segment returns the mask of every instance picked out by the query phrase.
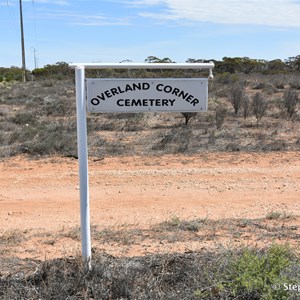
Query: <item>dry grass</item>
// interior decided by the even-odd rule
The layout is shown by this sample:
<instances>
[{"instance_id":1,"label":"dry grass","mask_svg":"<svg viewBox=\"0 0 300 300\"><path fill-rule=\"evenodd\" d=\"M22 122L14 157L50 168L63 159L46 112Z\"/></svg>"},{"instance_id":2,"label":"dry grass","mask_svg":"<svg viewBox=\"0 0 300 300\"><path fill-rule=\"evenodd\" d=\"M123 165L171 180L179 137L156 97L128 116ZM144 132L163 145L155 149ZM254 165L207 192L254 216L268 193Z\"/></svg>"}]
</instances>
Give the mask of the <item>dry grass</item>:
<instances>
[{"instance_id":1,"label":"dry grass","mask_svg":"<svg viewBox=\"0 0 300 300\"><path fill-rule=\"evenodd\" d=\"M132 249L139 253L159 253L162 249L164 252L182 251L182 249L199 249L204 246L213 249L217 249L221 246L230 244L234 247L244 245L250 245L260 247L274 243L282 244L289 243L292 248L297 248L300 236L299 217L293 216L285 212L273 211L267 214L265 218L257 219L221 219L217 220L209 219L191 219L185 220L175 216L161 223L151 225L146 228L141 227L139 224L118 224L105 227L91 226L91 235L93 243L93 248L96 252L101 249L119 255L127 255L131 253ZM21 242L30 242L33 238L38 249L38 244L53 246L60 244L67 240L75 244L80 244L80 231L79 227L72 227L55 232L35 231L4 231L0 237L0 250L2 253L17 252Z\"/></svg>"},{"instance_id":2,"label":"dry grass","mask_svg":"<svg viewBox=\"0 0 300 300\"><path fill-rule=\"evenodd\" d=\"M19 270L7 276L2 276L0 283L0 299L133 299L248 299L297 299L298 294L284 289L284 284L297 284L299 280L299 272L300 266L298 257L286 246L272 246L261 251L246 249L225 250L211 252L207 251L179 254L151 255L140 257L120 258L98 253L93 255L93 262L91 271L86 271L79 257L72 259L56 259L42 262L30 261L24 268L24 262L14 260L14 267L18 266ZM274 284L280 284L278 289L273 288ZM4 261L8 265L13 262Z\"/></svg>"},{"instance_id":3,"label":"dry grass","mask_svg":"<svg viewBox=\"0 0 300 300\"><path fill-rule=\"evenodd\" d=\"M236 77L235 86L243 86L246 98L251 102L258 91L262 100L267 106L267 110L262 115L248 111L246 120L241 108L236 114L230 102L230 85L224 83L216 77L214 81L210 82L209 101L209 111L194 116L186 126L184 115L177 113L103 114L93 114L88 116L89 151L91 156L100 157L122 155L153 155L181 153L189 154L207 151L262 151L299 150L300 142L299 132L300 128L299 101L293 101L293 118L286 107L284 95L291 92L298 99L299 91L287 84L283 85L281 75L259 77L242 75ZM0 89L0 148L2 157L25 153L35 156L57 154L68 156L76 156L76 125L75 92L73 80L62 80L62 81L17 83L1 84ZM272 90L265 88L272 86ZM288 82L288 78L283 79Z\"/></svg>"},{"instance_id":4,"label":"dry grass","mask_svg":"<svg viewBox=\"0 0 300 300\"><path fill-rule=\"evenodd\" d=\"M300 236L298 218L283 211L273 212L260 219L230 219L226 220L196 219L184 220L175 215L161 223L155 224L146 228L140 228L139 224L118 224L103 228L91 227L93 244L92 269L87 272L79 256L67 258L39 261L31 259L22 260L11 255L22 242L35 238L37 248L39 242L50 247L67 238L80 244L79 227L63 228L57 232L5 231L0 235L1 259L0 299L154 299L294 299L299 295L283 289L283 283L296 284L300 281L299 273L300 267L297 246ZM158 250L146 255L127 257L126 252L130 247L141 247L148 248L154 245L166 245L168 250L163 254ZM105 244L119 250L119 257L105 254ZM185 245L185 250L179 253L176 247L180 244ZM282 284L280 290L271 289L274 283ZM198 250L190 250L188 246L197 243ZM238 241L236 244L227 241ZM269 263L268 268L262 266Z\"/></svg>"}]
</instances>

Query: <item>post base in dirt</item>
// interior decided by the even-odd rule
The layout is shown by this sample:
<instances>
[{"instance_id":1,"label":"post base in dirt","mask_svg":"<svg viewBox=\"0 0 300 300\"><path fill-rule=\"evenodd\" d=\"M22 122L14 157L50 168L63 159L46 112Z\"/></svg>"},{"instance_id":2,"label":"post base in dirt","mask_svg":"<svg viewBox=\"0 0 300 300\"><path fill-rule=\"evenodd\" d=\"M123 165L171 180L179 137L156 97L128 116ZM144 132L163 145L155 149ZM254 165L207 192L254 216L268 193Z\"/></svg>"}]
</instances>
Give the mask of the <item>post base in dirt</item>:
<instances>
[{"instance_id":1,"label":"post base in dirt","mask_svg":"<svg viewBox=\"0 0 300 300\"><path fill-rule=\"evenodd\" d=\"M88 170L87 130L86 112L85 89L85 68L82 66L78 66L76 69L75 77L76 83L76 95L77 117L77 134L78 148L79 170L80 201L81 234L82 244L82 257L86 268L89 269L91 268L91 250L90 227L89 197Z\"/></svg>"}]
</instances>

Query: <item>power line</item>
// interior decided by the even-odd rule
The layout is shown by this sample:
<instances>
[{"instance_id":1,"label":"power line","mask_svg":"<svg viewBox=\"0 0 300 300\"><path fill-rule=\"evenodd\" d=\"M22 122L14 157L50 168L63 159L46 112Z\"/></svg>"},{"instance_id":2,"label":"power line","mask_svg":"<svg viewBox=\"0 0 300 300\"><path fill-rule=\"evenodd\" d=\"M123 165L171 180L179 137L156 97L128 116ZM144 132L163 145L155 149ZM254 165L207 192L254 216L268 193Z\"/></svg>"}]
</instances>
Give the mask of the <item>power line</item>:
<instances>
[{"instance_id":1,"label":"power line","mask_svg":"<svg viewBox=\"0 0 300 300\"><path fill-rule=\"evenodd\" d=\"M11 22L14 29L17 34L18 34L19 30L19 29L16 24L17 24L18 20L17 16L13 8L15 6L13 6L9 4L9 0L7 0L7 7L11 18Z\"/></svg>"},{"instance_id":2,"label":"power line","mask_svg":"<svg viewBox=\"0 0 300 300\"><path fill-rule=\"evenodd\" d=\"M24 36L23 19L22 4L22 0L19 0L20 14L20 22L21 40L22 58L22 78L23 82L26 82L26 69L25 52L25 47Z\"/></svg>"},{"instance_id":3,"label":"power line","mask_svg":"<svg viewBox=\"0 0 300 300\"><path fill-rule=\"evenodd\" d=\"M35 70L38 66L37 53L38 44L37 39L37 32L36 15L35 2L36 1L32 0L33 15L34 31L34 47L31 48L33 48L34 56L34 62Z\"/></svg>"}]
</instances>

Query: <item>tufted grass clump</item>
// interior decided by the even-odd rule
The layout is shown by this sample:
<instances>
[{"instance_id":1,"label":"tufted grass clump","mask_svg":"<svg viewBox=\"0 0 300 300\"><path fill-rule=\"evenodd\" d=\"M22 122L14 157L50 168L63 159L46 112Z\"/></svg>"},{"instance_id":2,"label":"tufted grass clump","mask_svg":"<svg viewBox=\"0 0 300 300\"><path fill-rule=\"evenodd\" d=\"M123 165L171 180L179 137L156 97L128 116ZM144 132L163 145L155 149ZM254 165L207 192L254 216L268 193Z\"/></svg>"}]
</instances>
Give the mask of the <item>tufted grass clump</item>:
<instances>
[{"instance_id":1,"label":"tufted grass clump","mask_svg":"<svg viewBox=\"0 0 300 300\"><path fill-rule=\"evenodd\" d=\"M241 249L227 249L211 251L203 250L197 252L157 254L135 257L113 257L102 252L98 253L93 252L91 270L86 270L80 257L48 260L42 262L34 261L14 261L10 273L0 278L0 299L138 299L142 300L179 299L210 299L277 300L289 300L298 299L298 293L285 289L288 285L298 284L300 280L299 269L300 271L299 257L286 245L273 245L269 249L261 250L245 248ZM0 257L1 266L9 265L9 262L5 261ZM20 266L19 272L15 270L19 262Z\"/></svg>"}]
</instances>

